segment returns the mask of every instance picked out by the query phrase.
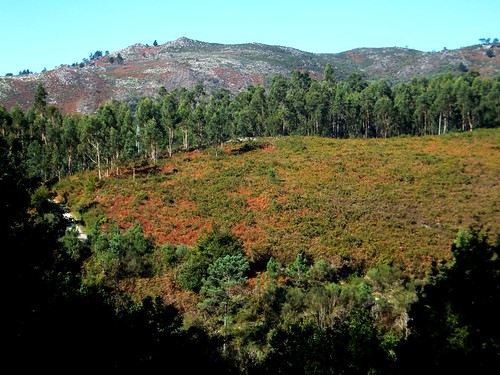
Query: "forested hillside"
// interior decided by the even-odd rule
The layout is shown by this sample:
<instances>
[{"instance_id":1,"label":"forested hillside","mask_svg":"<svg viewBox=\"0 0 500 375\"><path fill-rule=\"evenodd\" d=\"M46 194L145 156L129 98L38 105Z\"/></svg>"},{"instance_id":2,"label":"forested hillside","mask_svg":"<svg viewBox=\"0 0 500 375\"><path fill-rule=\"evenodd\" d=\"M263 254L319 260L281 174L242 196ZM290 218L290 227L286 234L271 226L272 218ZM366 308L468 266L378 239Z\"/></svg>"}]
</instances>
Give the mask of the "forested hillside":
<instances>
[{"instance_id":1,"label":"forested hillside","mask_svg":"<svg viewBox=\"0 0 500 375\"><path fill-rule=\"evenodd\" d=\"M337 81L328 65L320 81L301 70L273 78L269 88L253 84L237 95L223 89L208 94L200 84L194 89L163 90L157 97L141 97L136 103L110 102L100 106L94 114L65 114L48 102L45 86L38 85L29 110L0 108L1 210L0 235L7 240L7 284L8 363L20 370L156 370L181 367L186 373L215 372L238 374L404 374L428 371L486 371L498 364L500 348L498 326L500 220L498 184L500 172L500 82L473 72L414 80L392 86L385 81L367 82L354 73L345 81ZM72 212L89 237L82 241L63 216L62 205Z\"/></svg>"},{"instance_id":2,"label":"forested hillside","mask_svg":"<svg viewBox=\"0 0 500 375\"><path fill-rule=\"evenodd\" d=\"M157 98L142 97L136 103L110 102L100 106L94 114L62 114L59 108L47 102L47 91L43 85L38 85L30 109L24 113L18 105L8 110L0 107L0 130L4 136L16 138L30 174L44 179L59 178L84 170L97 169L100 179L104 174L119 173L121 166L147 159L154 164L163 155L171 156L177 150L207 147L213 148L216 154L223 143L232 139L248 137L299 135L339 138L383 138L405 135L438 135L453 131L471 131L477 128L499 127L500 119L500 107L498 103L500 84L498 79L483 78L473 71L456 76L445 74L432 79L417 79L391 87L385 80L368 83L357 74L351 75L347 81L335 81L331 66L326 67L322 81L315 80L307 71L294 70L288 80L282 76L274 77L269 88L251 85L237 95L233 95L227 90L221 89L211 94L205 92L202 84L193 89L162 90Z\"/></svg>"}]
</instances>

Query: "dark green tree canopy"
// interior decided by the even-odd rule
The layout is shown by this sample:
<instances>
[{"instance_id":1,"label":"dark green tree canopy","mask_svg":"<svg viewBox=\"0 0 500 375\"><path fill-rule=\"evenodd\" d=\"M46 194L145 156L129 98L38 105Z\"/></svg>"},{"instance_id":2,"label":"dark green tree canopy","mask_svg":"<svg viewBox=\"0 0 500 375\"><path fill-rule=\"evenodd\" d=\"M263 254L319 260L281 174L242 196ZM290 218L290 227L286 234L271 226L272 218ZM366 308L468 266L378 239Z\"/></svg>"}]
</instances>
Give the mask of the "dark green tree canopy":
<instances>
[{"instance_id":1,"label":"dark green tree canopy","mask_svg":"<svg viewBox=\"0 0 500 375\"><path fill-rule=\"evenodd\" d=\"M39 83L36 87L35 93L34 96L34 109L38 112L36 113L42 114L44 113L47 106L47 98L48 94L43 84Z\"/></svg>"}]
</instances>

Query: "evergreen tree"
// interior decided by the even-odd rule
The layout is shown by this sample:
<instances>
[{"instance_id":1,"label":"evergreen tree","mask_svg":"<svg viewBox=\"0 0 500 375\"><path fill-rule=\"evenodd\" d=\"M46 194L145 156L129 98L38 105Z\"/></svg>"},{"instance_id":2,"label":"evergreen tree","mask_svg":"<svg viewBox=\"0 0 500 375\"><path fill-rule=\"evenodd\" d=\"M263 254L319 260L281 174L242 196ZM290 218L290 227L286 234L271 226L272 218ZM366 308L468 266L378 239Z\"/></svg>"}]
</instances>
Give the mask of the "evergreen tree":
<instances>
[{"instance_id":1,"label":"evergreen tree","mask_svg":"<svg viewBox=\"0 0 500 375\"><path fill-rule=\"evenodd\" d=\"M323 75L323 82L325 82L329 84L333 84L335 83L335 79L333 70L332 66L328 63L325 67Z\"/></svg>"},{"instance_id":2,"label":"evergreen tree","mask_svg":"<svg viewBox=\"0 0 500 375\"><path fill-rule=\"evenodd\" d=\"M240 288L247 278L246 273L249 268L249 264L244 255L240 253L233 255L227 255L218 258L207 268L207 277L203 280L203 284L200 293L206 296L202 306L205 309L211 314L215 314L218 320L222 321L222 334L224 338L227 335L230 327L230 316L234 314L243 300ZM224 343L223 350L226 351L226 340L224 339Z\"/></svg>"},{"instance_id":3,"label":"evergreen tree","mask_svg":"<svg viewBox=\"0 0 500 375\"><path fill-rule=\"evenodd\" d=\"M173 151L173 145L175 133L177 129L178 121L178 99L176 93L170 92L162 98L160 113L161 111L161 119L162 127L165 131L167 135L167 148L169 157L172 157Z\"/></svg>"},{"instance_id":4,"label":"evergreen tree","mask_svg":"<svg viewBox=\"0 0 500 375\"><path fill-rule=\"evenodd\" d=\"M441 273L437 273L431 283L422 291L420 300L410 310L410 335L404 344L400 354L403 373L420 373L424 371L480 372L487 373L498 364L498 354L500 350L500 331L497 323L500 312L497 302L500 297L500 259L497 255L500 249L500 238L490 239L481 228L473 226L468 231L460 230L452 247L453 263Z\"/></svg>"},{"instance_id":5,"label":"evergreen tree","mask_svg":"<svg viewBox=\"0 0 500 375\"><path fill-rule=\"evenodd\" d=\"M45 111L47 106L47 98L48 94L45 88L42 83L39 83L36 87L34 97L34 108L36 112L40 115L44 114Z\"/></svg>"}]
</instances>

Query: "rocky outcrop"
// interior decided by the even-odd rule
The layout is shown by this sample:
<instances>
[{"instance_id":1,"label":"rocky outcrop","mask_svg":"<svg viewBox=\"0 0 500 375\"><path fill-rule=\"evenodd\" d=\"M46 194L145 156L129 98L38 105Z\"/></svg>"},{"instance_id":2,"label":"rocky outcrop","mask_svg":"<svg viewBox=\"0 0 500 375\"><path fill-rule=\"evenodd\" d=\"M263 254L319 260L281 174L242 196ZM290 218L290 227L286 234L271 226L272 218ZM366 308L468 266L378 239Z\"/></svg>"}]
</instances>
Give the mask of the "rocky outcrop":
<instances>
[{"instance_id":1,"label":"rocky outcrop","mask_svg":"<svg viewBox=\"0 0 500 375\"><path fill-rule=\"evenodd\" d=\"M177 88L192 88L201 83L207 92L223 87L235 94L249 85L267 84L275 74L287 76L295 69L306 69L319 79L328 63L332 66L337 79L344 79L353 73L359 73L366 79L371 80L383 78L395 82L418 77L430 76L448 71L457 72L458 66L476 70L486 76L498 76L500 69L500 47L495 45L489 47L490 53L486 54L484 46L474 46L452 51L424 52L402 48L363 48L335 54L316 54L281 46L274 46L257 43L234 45L207 43L186 38L181 38L161 45L153 46L137 44L88 61L84 64L70 66L65 64L44 73L4 77L0 77L0 105L8 109L17 104L24 110L32 106L34 90L39 82L43 83L48 93L49 104L57 105L64 113L74 112L91 113L101 104L111 100L133 101L142 96L155 96L161 87L170 90Z\"/></svg>"}]
</instances>

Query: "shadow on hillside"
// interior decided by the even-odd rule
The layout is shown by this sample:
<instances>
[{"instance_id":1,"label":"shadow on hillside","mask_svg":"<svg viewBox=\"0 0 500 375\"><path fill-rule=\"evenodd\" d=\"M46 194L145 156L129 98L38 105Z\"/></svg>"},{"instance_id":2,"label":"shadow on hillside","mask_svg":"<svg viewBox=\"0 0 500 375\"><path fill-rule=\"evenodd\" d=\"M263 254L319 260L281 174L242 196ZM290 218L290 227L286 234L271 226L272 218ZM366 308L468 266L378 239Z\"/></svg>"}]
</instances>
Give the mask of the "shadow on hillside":
<instances>
[{"instance_id":1,"label":"shadow on hillside","mask_svg":"<svg viewBox=\"0 0 500 375\"><path fill-rule=\"evenodd\" d=\"M246 142L237 148L233 149L230 153L233 155L239 155L252 151L266 148L269 145L266 143L250 142Z\"/></svg>"}]
</instances>

